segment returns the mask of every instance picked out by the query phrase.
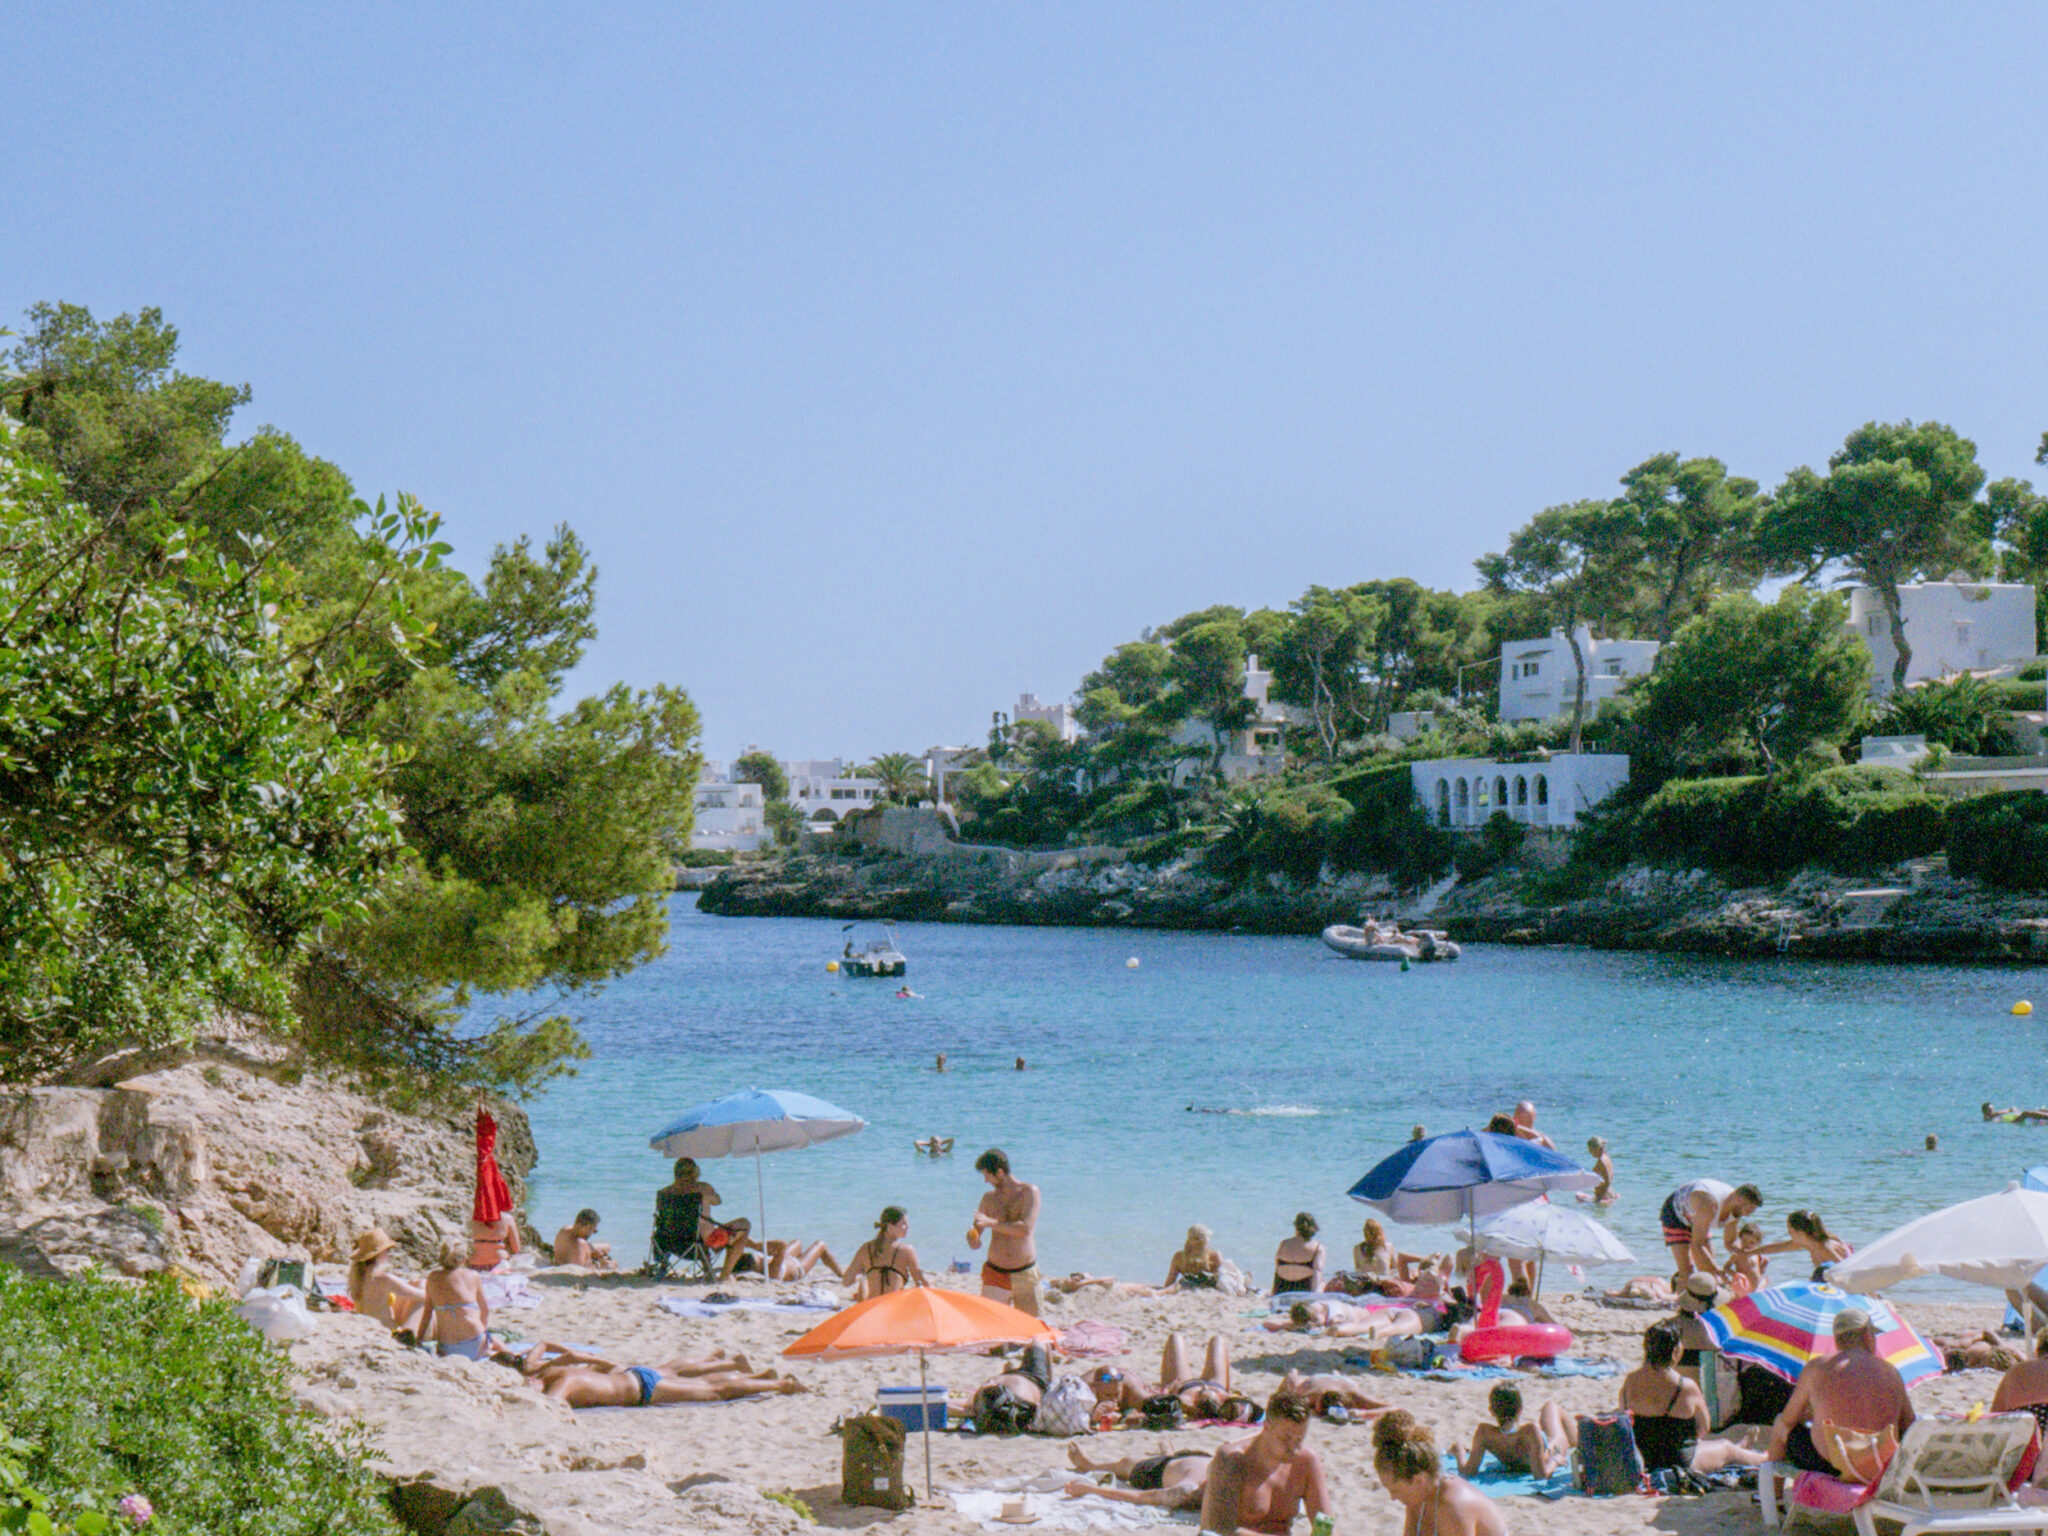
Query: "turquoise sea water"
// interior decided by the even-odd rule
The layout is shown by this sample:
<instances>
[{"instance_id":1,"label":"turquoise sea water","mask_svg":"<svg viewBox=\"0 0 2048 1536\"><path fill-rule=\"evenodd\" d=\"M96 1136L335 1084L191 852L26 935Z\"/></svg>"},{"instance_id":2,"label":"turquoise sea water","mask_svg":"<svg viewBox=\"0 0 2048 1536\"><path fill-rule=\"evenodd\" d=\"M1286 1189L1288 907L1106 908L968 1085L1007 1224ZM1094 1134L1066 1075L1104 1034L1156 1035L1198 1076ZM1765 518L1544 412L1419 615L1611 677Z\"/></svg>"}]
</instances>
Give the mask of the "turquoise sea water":
<instances>
[{"instance_id":1,"label":"turquoise sea water","mask_svg":"<svg viewBox=\"0 0 2048 1536\"><path fill-rule=\"evenodd\" d=\"M582 1025L597 1055L532 1109L541 1154L530 1215L548 1233L586 1203L604 1212L606 1236L638 1260L666 1163L647 1138L688 1104L745 1086L798 1088L842 1104L870 1122L863 1134L763 1160L771 1235L825 1236L842 1256L869 1234L881 1205L904 1204L926 1267L968 1254L961 1237L983 1188L971 1161L993 1144L1044 1191L1042 1264L1157 1281L1190 1222L1209 1223L1222 1251L1262 1278L1295 1210L1312 1211L1336 1254L1345 1254L1366 1211L1343 1192L1421 1122L1431 1133L1474 1124L1528 1096L1561 1149L1582 1158L1589 1133L1608 1138L1623 1199L1606 1216L1649 1273L1665 1272L1656 1226L1657 1203L1680 1179L1703 1174L1760 1183L1774 1240L1786 1209L1810 1205L1851 1242L1868 1240L1913 1215L1996 1188L2048 1155L2048 1131L1982 1123L1978 1103L2042 1103L2048 972L1717 960L1472 946L1460 964L1410 969L1344 960L1311 938L904 924L897 930L920 1000L897 1001L896 984L827 974L842 939L835 921L709 918L677 896L668 955L589 1000ZM705 1165L729 1212L756 1212L752 1159ZM910 1144L933 1131L959 1139L953 1157L931 1161ZM2010 1016L2011 1002L2030 995L2043 1005L2033 1020ZM1442 1244L1442 1232L1410 1231L1404 1244ZM1942 1138L1935 1155L1912 1153L1930 1131Z\"/></svg>"}]
</instances>

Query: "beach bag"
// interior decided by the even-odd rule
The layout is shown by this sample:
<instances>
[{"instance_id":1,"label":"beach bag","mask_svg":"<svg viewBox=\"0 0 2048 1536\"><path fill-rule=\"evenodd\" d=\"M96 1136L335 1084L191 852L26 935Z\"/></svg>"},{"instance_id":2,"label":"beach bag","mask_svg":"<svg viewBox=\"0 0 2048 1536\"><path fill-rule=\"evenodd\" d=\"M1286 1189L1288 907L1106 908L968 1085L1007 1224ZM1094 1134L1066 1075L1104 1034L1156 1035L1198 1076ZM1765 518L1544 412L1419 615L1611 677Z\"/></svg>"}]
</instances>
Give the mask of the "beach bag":
<instances>
[{"instance_id":1,"label":"beach bag","mask_svg":"<svg viewBox=\"0 0 2048 1536\"><path fill-rule=\"evenodd\" d=\"M1633 1415L1626 1410L1611 1416L1579 1418L1578 1477L1582 1491L1595 1497L1637 1493L1645 1485L1645 1471L1633 1429Z\"/></svg>"},{"instance_id":2,"label":"beach bag","mask_svg":"<svg viewBox=\"0 0 2048 1536\"><path fill-rule=\"evenodd\" d=\"M1441 1341L1418 1336L1401 1336L1388 1341L1384 1351L1390 1364L1398 1368L1411 1369L1430 1369L1438 1363L1441 1353Z\"/></svg>"},{"instance_id":3,"label":"beach bag","mask_svg":"<svg viewBox=\"0 0 2048 1536\"><path fill-rule=\"evenodd\" d=\"M1034 1433L1062 1437L1091 1433L1095 1407L1094 1394L1079 1376L1067 1376L1056 1380L1044 1394L1031 1426Z\"/></svg>"},{"instance_id":4,"label":"beach bag","mask_svg":"<svg viewBox=\"0 0 2048 1536\"><path fill-rule=\"evenodd\" d=\"M1144 1428L1151 1431L1175 1430L1183 1427L1186 1417L1185 1405L1177 1394L1163 1393L1145 1399L1141 1407Z\"/></svg>"},{"instance_id":5,"label":"beach bag","mask_svg":"<svg viewBox=\"0 0 2048 1536\"><path fill-rule=\"evenodd\" d=\"M903 1478L905 1425L881 1414L868 1414L844 1420L839 1431L842 1437L842 1501L849 1506L868 1506L900 1511L911 1507L915 1498Z\"/></svg>"}]
</instances>

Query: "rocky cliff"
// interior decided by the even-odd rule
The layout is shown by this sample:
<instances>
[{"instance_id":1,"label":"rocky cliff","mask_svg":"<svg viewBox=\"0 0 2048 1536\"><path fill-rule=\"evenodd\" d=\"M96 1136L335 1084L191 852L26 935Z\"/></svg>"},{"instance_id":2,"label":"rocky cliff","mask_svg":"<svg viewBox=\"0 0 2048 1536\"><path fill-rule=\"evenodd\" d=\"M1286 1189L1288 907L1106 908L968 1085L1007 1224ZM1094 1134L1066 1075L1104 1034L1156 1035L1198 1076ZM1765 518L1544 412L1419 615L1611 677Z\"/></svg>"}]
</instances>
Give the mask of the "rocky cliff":
<instances>
[{"instance_id":1,"label":"rocky cliff","mask_svg":"<svg viewBox=\"0 0 2048 1536\"><path fill-rule=\"evenodd\" d=\"M248 1255L345 1260L352 1237L374 1223L385 1227L415 1258L428 1259L444 1237L463 1234L474 1189L474 1143L467 1113L400 1113L338 1082L289 1069L283 1052L248 1038L221 1037L168 1056L103 1063L76 1085L0 1090L0 1259L39 1274L60 1273L90 1262L129 1275L177 1265L211 1278L231 1278ZM498 1105L500 1161L517 1197L536 1158L524 1116L516 1107Z\"/></svg>"},{"instance_id":2,"label":"rocky cliff","mask_svg":"<svg viewBox=\"0 0 2048 1536\"><path fill-rule=\"evenodd\" d=\"M705 912L737 916L787 915L1043 925L1117 926L1312 934L1332 922L1353 922L1363 912L1421 917L1460 940L1749 955L1776 954L1916 960L2048 960L2048 896L2018 896L1949 877L1940 859L1860 878L1812 871L1772 886L1736 887L1704 871L1633 867L1566 895L1556 874L1513 868L1423 897L1395 891L1387 879L1353 874L1306 884L1275 875L1241 885L1209 876L1185 860L1152 869L1099 851L1086 856L1035 855L960 857L803 855L724 869L699 898Z\"/></svg>"}]
</instances>

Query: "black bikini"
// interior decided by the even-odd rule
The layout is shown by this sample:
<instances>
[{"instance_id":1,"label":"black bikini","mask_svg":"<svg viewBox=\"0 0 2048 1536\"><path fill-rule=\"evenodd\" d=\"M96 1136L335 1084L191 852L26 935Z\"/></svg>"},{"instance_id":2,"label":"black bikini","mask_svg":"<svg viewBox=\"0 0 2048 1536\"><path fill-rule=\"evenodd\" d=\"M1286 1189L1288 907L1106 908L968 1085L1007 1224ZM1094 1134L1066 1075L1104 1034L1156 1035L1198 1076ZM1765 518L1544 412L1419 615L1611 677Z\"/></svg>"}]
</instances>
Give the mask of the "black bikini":
<instances>
[{"instance_id":1,"label":"black bikini","mask_svg":"<svg viewBox=\"0 0 2048 1536\"><path fill-rule=\"evenodd\" d=\"M1165 1470L1170 1463L1177 1460L1212 1455L1207 1451L1182 1451L1170 1454L1146 1458L1134 1464L1128 1479L1131 1488L1140 1491L1155 1491L1162 1488Z\"/></svg>"},{"instance_id":2,"label":"black bikini","mask_svg":"<svg viewBox=\"0 0 2048 1536\"><path fill-rule=\"evenodd\" d=\"M1689 1469L1697 1446L1696 1423L1691 1416L1673 1416L1670 1411L1683 1393L1684 1382L1674 1389L1665 1410L1657 1415L1635 1416L1632 1421L1635 1438L1646 1472L1669 1468Z\"/></svg>"}]
</instances>

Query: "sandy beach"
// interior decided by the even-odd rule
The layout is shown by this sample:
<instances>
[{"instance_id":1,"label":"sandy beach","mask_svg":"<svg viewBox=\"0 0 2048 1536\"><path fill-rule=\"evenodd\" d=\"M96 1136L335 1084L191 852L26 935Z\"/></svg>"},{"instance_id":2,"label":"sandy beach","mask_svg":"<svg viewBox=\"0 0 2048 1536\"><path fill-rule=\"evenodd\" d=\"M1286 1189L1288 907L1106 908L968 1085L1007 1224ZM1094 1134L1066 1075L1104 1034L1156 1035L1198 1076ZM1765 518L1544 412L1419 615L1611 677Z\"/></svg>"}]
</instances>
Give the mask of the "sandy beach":
<instances>
[{"instance_id":1,"label":"sandy beach","mask_svg":"<svg viewBox=\"0 0 2048 1536\"><path fill-rule=\"evenodd\" d=\"M544 1516L549 1532L798 1531L801 1520L760 1492L791 1492L825 1525L919 1533L978 1529L956 1509L947 1491L1065 1470L1067 1444L1083 1442L1096 1458L1225 1443L1244 1431L1196 1428L1165 1436L1129 1429L1069 1442L1035 1435L1007 1438L938 1434L931 1440L937 1500L923 1498L922 1447L913 1435L905 1467L919 1494L917 1507L901 1514L841 1504L837 1419L870 1409L878 1386L916 1382L915 1358L819 1365L781 1361L780 1350L825 1315L735 1310L707 1320L676 1317L656 1304L664 1296L702 1297L708 1288L552 1268L529 1277L541 1303L495 1320L525 1337L589 1346L625 1364L727 1350L796 1374L806 1393L713 1406L571 1412L545 1400L508 1370L404 1350L363 1319L323 1316L316 1336L292 1347L306 1375L301 1392L323 1415L368 1424L392 1474L460 1494L496 1485L513 1507ZM1343 1369L1342 1342L1262 1330L1263 1299L1197 1293L1155 1298L1093 1294L1052 1301L1046 1316L1056 1327L1089 1318L1125 1331L1130 1346L1117 1362L1151 1377L1167 1333L1179 1330L1197 1352L1210 1332L1229 1338L1237 1386L1263 1399L1287 1369ZM1744 1490L1697 1497L1504 1499L1514 1530L1601 1536L1647 1528L1678 1533L1761 1530L1754 1494ZM1368 1428L1316 1424L1310 1438L1323 1457L1341 1531L1398 1533L1400 1514L1374 1478ZM1467 1444L1491 1382L1361 1373L1364 1390L1418 1415L1446 1446ZM1560 1291L1545 1299L1578 1340L1576 1354L1638 1362L1641 1330L1659 1314L1610 1309ZM1611 1410L1617 1379L1523 1379L1529 1410L1552 1398L1569 1414ZM1920 1413L1962 1409L1990 1397L1998 1376L1983 1371L1929 1380L1912 1394ZM1922 1332L1994 1323L1997 1308L1987 1292L1981 1303L1904 1304ZM988 1374L989 1360L975 1356L932 1356L929 1371L957 1402ZM793 1296L797 1287L739 1282L728 1288L751 1299ZM1046 1511L1056 1499L1033 1494L1031 1510Z\"/></svg>"}]
</instances>

